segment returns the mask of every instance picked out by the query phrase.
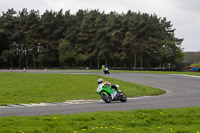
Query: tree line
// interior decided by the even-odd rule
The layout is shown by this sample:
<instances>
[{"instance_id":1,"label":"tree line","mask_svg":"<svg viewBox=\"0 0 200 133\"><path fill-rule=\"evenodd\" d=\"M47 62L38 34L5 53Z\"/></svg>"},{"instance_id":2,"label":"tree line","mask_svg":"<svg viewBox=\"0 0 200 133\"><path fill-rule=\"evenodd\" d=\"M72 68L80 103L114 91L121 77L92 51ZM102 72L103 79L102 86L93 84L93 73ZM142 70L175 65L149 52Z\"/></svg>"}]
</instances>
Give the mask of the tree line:
<instances>
[{"instance_id":1,"label":"tree line","mask_svg":"<svg viewBox=\"0 0 200 133\"><path fill-rule=\"evenodd\" d=\"M184 60L185 62L196 63L200 63L200 52L184 52L184 58L185 56Z\"/></svg>"},{"instance_id":2,"label":"tree line","mask_svg":"<svg viewBox=\"0 0 200 133\"><path fill-rule=\"evenodd\" d=\"M125 13L110 12L110 13L101 12L98 10L79 10L74 14L70 13L70 10L63 13L63 9L57 12L47 10L41 16L39 11L31 10L29 11L25 8L18 12L13 9L9 9L0 16L0 63L1 67L34 67L32 68L41 67L99 67L103 64L109 67L123 67L140 68L163 67L166 63L170 63L171 66L175 66L183 60L183 53L181 48L181 44L183 40L175 37L175 31L172 27L171 21L169 21L165 18L160 18L155 14L151 14L129 11Z\"/></svg>"}]
</instances>

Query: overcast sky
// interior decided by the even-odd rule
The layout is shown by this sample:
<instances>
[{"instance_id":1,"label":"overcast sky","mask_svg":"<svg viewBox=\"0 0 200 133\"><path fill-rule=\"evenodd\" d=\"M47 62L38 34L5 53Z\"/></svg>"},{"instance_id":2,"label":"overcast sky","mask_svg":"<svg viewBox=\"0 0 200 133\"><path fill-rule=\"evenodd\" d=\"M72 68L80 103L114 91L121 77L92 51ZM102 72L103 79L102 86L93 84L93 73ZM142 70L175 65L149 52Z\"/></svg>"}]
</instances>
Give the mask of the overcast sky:
<instances>
[{"instance_id":1,"label":"overcast sky","mask_svg":"<svg viewBox=\"0 0 200 133\"><path fill-rule=\"evenodd\" d=\"M58 11L62 8L64 11L69 10L73 13L76 13L80 9L99 9L99 11L105 11L107 14L111 11L115 11L119 13L125 13L129 10L136 12L141 11L139 12L152 14L155 13L159 17L166 17L168 21L171 21L175 29L175 36L178 38L184 38L181 48L185 51L200 51L200 0L0 0L0 15L5 12L10 8L14 8L14 10L19 11L23 8L39 10L41 14L47 10L51 10Z\"/></svg>"}]
</instances>

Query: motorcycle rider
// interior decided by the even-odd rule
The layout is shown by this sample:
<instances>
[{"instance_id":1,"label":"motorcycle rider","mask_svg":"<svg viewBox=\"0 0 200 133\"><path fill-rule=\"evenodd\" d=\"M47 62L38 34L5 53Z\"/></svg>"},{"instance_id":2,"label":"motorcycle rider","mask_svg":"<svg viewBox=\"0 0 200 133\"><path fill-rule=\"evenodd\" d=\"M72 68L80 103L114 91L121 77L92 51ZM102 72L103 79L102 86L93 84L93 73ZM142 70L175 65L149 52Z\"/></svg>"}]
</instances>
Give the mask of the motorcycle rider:
<instances>
[{"instance_id":1,"label":"motorcycle rider","mask_svg":"<svg viewBox=\"0 0 200 133\"><path fill-rule=\"evenodd\" d=\"M119 85L112 85L109 83L105 81L101 78L97 80L98 83L97 94L101 95L102 99L107 103L111 103L111 101L118 101L120 100L122 102L126 102L127 100L127 96L122 92L121 91L120 89L119 91Z\"/></svg>"},{"instance_id":2,"label":"motorcycle rider","mask_svg":"<svg viewBox=\"0 0 200 133\"><path fill-rule=\"evenodd\" d=\"M104 86L109 86L117 91L118 89L116 85L110 85L112 84L105 81L101 78L99 79L98 79L97 83L98 81L98 88Z\"/></svg>"},{"instance_id":3,"label":"motorcycle rider","mask_svg":"<svg viewBox=\"0 0 200 133\"><path fill-rule=\"evenodd\" d=\"M102 66L101 70L104 71L105 71L106 67L105 69L105 65L102 65Z\"/></svg>"}]
</instances>

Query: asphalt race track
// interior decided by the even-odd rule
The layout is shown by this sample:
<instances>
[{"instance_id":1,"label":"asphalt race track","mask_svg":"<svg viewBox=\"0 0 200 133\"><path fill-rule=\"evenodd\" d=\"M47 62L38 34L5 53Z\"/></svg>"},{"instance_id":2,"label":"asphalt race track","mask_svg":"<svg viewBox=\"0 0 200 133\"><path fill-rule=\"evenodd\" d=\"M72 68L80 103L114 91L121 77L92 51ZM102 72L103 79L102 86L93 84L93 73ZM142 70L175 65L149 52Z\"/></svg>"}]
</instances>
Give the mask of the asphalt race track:
<instances>
[{"instance_id":1,"label":"asphalt race track","mask_svg":"<svg viewBox=\"0 0 200 133\"><path fill-rule=\"evenodd\" d=\"M4 107L0 106L0 117L7 116L28 116L39 115L62 114L70 114L87 112L106 111L111 111L115 110L120 111L138 109L147 109L170 108L193 107L200 107L200 77L196 76L176 75L153 74L141 73L112 73L109 75L104 75L110 77L140 84L146 85L163 89L167 90L167 94L162 95L158 96L144 97L137 97L128 99L127 103L115 102L107 104L102 101L98 102L100 101L89 103L67 104L60 103L41 106L24 106L8 107ZM51 73L58 73L55 71L51 71ZM96 90L96 85L93 89ZM124 89L120 86L122 91ZM57 72L61 74L61 71ZM62 73L66 73L63 70Z\"/></svg>"}]
</instances>

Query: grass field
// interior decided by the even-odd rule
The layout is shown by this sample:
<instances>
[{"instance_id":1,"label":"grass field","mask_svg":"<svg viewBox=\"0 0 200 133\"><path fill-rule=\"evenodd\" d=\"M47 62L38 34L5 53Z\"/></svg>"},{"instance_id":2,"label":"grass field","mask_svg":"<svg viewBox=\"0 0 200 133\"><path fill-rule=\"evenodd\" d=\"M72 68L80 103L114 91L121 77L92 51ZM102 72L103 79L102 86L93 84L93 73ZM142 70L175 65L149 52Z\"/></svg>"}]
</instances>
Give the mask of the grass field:
<instances>
[{"instance_id":1,"label":"grass field","mask_svg":"<svg viewBox=\"0 0 200 133\"><path fill-rule=\"evenodd\" d=\"M112 73L148 73L163 74L180 74L191 75L200 76L200 72L188 72L172 71L146 71L130 70L108 70ZM46 71L52 71L56 70L59 74L59 70L64 72L67 73L101 73L103 72L99 69L87 69L89 70L83 69L49 69ZM16 69L19 71L23 72L23 70L21 69ZM28 72L30 70L28 69L27 69ZM32 70L34 69L29 69L31 70ZM14 69L13 71L15 71Z\"/></svg>"},{"instance_id":2,"label":"grass field","mask_svg":"<svg viewBox=\"0 0 200 133\"><path fill-rule=\"evenodd\" d=\"M192 66L196 66L200 67L200 62L198 62L191 65Z\"/></svg>"},{"instance_id":3,"label":"grass field","mask_svg":"<svg viewBox=\"0 0 200 133\"><path fill-rule=\"evenodd\" d=\"M141 110L125 111L121 112L117 111L107 112L103 112L87 113L68 115L57 115L41 116L19 117L4 117L0 118L0 132L3 133L9 132L10 133L107 133L167 133L200 133L200 108L183 108L181 109L171 109Z\"/></svg>"},{"instance_id":4,"label":"grass field","mask_svg":"<svg viewBox=\"0 0 200 133\"><path fill-rule=\"evenodd\" d=\"M200 76L200 72L185 72L171 71L137 71L131 70L133 71L129 70L110 70L111 73L149 73L164 74L180 74L191 75Z\"/></svg>"},{"instance_id":5,"label":"grass field","mask_svg":"<svg viewBox=\"0 0 200 133\"><path fill-rule=\"evenodd\" d=\"M0 73L0 105L17 104L25 103L58 102L63 102L67 100L82 99L100 99L100 96L96 94L97 83L97 79L103 76L93 75L83 75L61 74L51 74L27 73ZM152 95L157 95L165 93L166 91L155 88L131 83L110 78L102 77L107 81L113 84L119 84L122 91L129 97L141 96Z\"/></svg>"},{"instance_id":6,"label":"grass field","mask_svg":"<svg viewBox=\"0 0 200 133\"><path fill-rule=\"evenodd\" d=\"M200 72L186 72L172 71L144 71L130 70L108 70L112 73L148 73L163 74L182 74L189 75L200 76ZM101 70L94 69L94 70L92 69L90 70L75 70L78 71L80 73L101 73ZM70 71L69 72L70 74Z\"/></svg>"},{"instance_id":7,"label":"grass field","mask_svg":"<svg viewBox=\"0 0 200 133\"><path fill-rule=\"evenodd\" d=\"M186 72L172 71L144 71L130 70L108 70L112 73L149 73L164 74L180 74L191 75L200 76L200 72ZM76 70L77 72L84 73L101 73L101 70Z\"/></svg>"},{"instance_id":8,"label":"grass field","mask_svg":"<svg viewBox=\"0 0 200 133\"><path fill-rule=\"evenodd\" d=\"M172 71L145 71L129 70L108 70L112 73L149 73L164 74L180 74L191 75L200 76L200 72L188 72ZM88 69L90 70L80 69L77 70L73 69L66 69L65 68L66 72L71 73L77 72L78 73L102 73L101 70L95 69ZM55 69L51 69L49 71L53 70Z\"/></svg>"}]
</instances>

